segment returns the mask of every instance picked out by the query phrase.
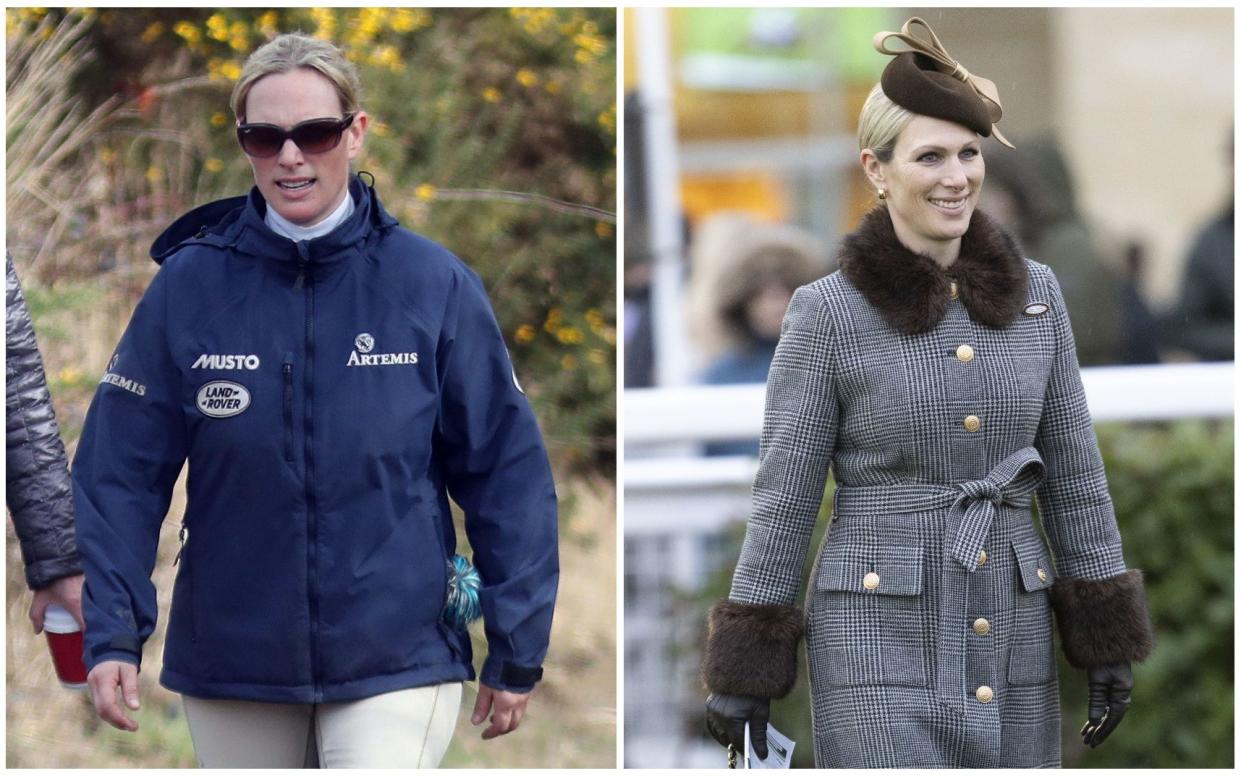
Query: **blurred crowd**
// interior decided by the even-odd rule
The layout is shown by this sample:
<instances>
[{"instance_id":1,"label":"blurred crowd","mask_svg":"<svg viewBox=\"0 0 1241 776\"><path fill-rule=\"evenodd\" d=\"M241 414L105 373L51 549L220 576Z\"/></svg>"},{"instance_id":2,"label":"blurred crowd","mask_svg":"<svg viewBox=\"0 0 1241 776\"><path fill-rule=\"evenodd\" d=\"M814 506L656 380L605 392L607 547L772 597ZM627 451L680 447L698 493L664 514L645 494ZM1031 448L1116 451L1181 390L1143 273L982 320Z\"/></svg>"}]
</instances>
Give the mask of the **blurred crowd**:
<instances>
[{"instance_id":1,"label":"blurred crowd","mask_svg":"<svg viewBox=\"0 0 1241 776\"><path fill-rule=\"evenodd\" d=\"M1081 366L1233 360L1234 282L1234 200L1230 191L1215 216L1200 226L1186 252L1175 302L1162 309L1154 308L1141 291L1146 251L1142 241L1101 234L1077 205L1073 172L1055 138L1047 136L1027 139L1014 152L992 145L983 151L988 168L979 206L1017 236L1027 256L1054 269L1068 304ZM748 213L722 210L687 227L684 305L689 331L700 364L696 377L701 384L764 383L779 334L781 318L794 289L835 270L834 251L813 235L792 225L766 222ZM626 387L653 386L654 317L650 302L650 261L639 238L628 242L625 270L626 330ZM757 441L708 444L706 454L757 454ZM1233 165L1232 127L1227 130L1226 164Z\"/></svg>"}]
</instances>

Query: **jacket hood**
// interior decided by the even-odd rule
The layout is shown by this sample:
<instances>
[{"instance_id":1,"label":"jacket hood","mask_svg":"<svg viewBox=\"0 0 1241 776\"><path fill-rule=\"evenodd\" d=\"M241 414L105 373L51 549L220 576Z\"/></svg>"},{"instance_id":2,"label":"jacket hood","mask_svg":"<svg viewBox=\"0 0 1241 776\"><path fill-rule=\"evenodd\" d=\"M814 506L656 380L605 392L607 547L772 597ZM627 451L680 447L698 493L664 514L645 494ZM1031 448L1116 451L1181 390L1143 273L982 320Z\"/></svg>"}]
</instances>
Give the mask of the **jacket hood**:
<instances>
[{"instance_id":1,"label":"jacket hood","mask_svg":"<svg viewBox=\"0 0 1241 776\"><path fill-rule=\"evenodd\" d=\"M1017 241L980 210L974 210L969 228L962 237L958 259L949 268L942 268L929 256L911 251L897 239L887 208L880 206L866 214L857 230L846 236L840 252L840 269L845 276L895 329L908 334L918 334L933 328L942 319L951 301L951 283L956 281L960 298L972 318L986 325L1000 327L1010 325L1022 309L1027 295L1028 273Z\"/></svg>"},{"instance_id":2,"label":"jacket hood","mask_svg":"<svg viewBox=\"0 0 1241 776\"><path fill-rule=\"evenodd\" d=\"M256 185L247 195L218 200L198 207L181 216L154 241L150 250L152 259L159 264L181 247L192 244L206 244L235 247L245 253L278 257L297 255L293 241L272 231L264 221L267 205ZM364 183L359 175L353 175L348 187L355 203L355 211L331 233L307 242L309 260L325 260L364 239L374 229L389 229L399 222L385 210L371 184Z\"/></svg>"}]
</instances>

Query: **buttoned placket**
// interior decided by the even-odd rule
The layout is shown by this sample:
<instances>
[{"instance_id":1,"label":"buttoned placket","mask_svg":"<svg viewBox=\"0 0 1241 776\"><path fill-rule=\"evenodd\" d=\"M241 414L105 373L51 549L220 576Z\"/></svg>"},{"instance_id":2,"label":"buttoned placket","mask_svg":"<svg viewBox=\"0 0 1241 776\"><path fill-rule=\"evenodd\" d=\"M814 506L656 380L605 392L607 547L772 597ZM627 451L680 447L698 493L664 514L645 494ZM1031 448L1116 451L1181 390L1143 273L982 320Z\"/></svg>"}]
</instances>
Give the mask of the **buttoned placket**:
<instances>
[{"instance_id":1,"label":"buttoned placket","mask_svg":"<svg viewBox=\"0 0 1241 776\"><path fill-rule=\"evenodd\" d=\"M938 660L936 683L940 700L964 717L968 726L977 729L977 740L1000 739L1000 704L997 696L1001 683L995 606L997 601L996 580L985 560L987 549L985 540L977 555L978 568L971 573L950 555L951 544L958 535L962 514L954 509L945 533L941 561L943 592L940 598ZM949 409L943 421L950 425L955 481L971 480L982 470L986 455L986 420L983 405L985 397L983 355L978 351L977 327L961 301L954 280L949 291L953 298L936 332L940 366L943 371Z\"/></svg>"}]
</instances>

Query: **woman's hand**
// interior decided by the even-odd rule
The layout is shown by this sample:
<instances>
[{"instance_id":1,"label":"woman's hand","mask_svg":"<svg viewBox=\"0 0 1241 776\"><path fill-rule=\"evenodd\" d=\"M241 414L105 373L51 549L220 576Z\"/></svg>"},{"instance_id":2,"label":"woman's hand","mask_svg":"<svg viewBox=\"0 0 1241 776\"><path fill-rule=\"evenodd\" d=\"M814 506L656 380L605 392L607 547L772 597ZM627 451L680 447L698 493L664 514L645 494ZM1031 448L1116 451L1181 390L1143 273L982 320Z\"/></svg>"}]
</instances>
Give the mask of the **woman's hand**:
<instances>
[{"instance_id":1,"label":"woman's hand","mask_svg":"<svg viewBox=\"0 0 1241 776\"><path fill-rule=\"evenodd\" d=\"M45 588L35 591L29 611L29 615L37 635L43 630L46 608L53 603L59 604L71 614L80 627L85 628L81 601L84 576L80 574L71 576L58 578Z\"/></svg>"},{"instance_id":2,"label":"woman's hand","mask_svg":"<svg viewBox=\"0 0 1241 776\"><path fill-rule=\"evenodd\" d=\"M743 753L745 749L744 736L745 724L749 722L754 754L761 760L765 760L768 754L767 737L770 703L769 699L742 695L710 694L706 702L708 731L716 741L725 746L731 745L736 751Z\"/></svg>"},{"instance_id":3,"label":"woman's hand","mask_svg":"<svg viewBox=\"0 0 1241 776\"><path fill-rule=\"evenodd\" d=\"M122 661L110 660L99 663L89 672L87 680L91 696L98 716L113 726L123 731L132 732L138 730L138 723L128 717L121 708L122 698L128 709L135 710L139 709L138 678L138 666Z\"/></svg>"},{"instance_id":4,"label":"woman's hand","mask_svg":"<svg viewBox=\"0 0 1241 776\"><path fill-rule=\"evenodd\" d=\"M531 693L518 693L492 688L480 682L478 695L471 719L471 723L476 726L482 723L491 712L491 723L482 734L482 739L487 740L506 734L518 728Z\"/></svg>"},{"instance_id":5,"label":"woman's hand","mask_svg":"<svg viewBox=\"0 0 1241 776\"><path fill-rule=\"evenodd\" d=\"M1100 744L1118 726L1130 703L1133 680L1130 663L1126 662L1087 669L1089 689L1088 720L1081 730L1083 743L1093 748Z\"/></svg>"}]
</instances>

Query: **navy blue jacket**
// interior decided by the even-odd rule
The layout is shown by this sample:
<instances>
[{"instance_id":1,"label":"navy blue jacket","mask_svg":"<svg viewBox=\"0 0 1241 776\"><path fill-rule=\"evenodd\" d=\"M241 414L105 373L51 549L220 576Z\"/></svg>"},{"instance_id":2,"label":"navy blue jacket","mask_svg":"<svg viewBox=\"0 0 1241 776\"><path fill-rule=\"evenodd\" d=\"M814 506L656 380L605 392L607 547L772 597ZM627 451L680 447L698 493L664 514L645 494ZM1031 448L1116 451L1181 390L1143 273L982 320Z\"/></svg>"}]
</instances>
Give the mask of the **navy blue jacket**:
<instances>
[{"instance_id":1,"label":"navy blue jacket","mask_svg":"<svg viewBox=\"0 0 1241 776\"><path fill-rule=\"evenodd\" d=\"M483 585L481 597L488 651L480 680L498 689L529 691L542 674L558 578L556 495L537 422L521 389L478 275L442 247L399 226L356 176L349 185L357 207L331 234L297 244L269 230L263 222L266 204L257 192L204 206L182 217L156 242L151 255L163 264L137 307L92 402L72 468L78 536L86 577L86 666L113 658L139 664L142 646L155 627L158 603L151 579L159 533L176 479L188 458L187 502L161 684L191 696L303 703L345 701L405 688L474 678L468 633L442 624L449 558L456 548L448 494L460 505Z\"/></svg>"}]
</instances>

